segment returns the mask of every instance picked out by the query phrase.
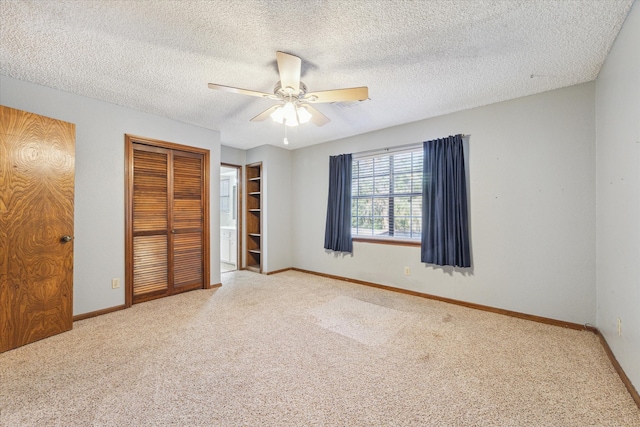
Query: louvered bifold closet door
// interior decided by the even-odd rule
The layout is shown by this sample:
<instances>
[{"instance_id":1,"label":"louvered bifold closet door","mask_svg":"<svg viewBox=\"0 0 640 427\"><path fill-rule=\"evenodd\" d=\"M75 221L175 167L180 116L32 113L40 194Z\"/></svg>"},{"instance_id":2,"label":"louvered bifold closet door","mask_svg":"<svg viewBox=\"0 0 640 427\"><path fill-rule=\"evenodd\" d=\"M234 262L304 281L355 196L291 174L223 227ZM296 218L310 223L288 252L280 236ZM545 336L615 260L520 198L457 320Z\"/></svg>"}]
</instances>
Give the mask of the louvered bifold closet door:
<instances>
[{"instance_id":1,"label":"louvered bifold closet door","mask_svg":"<svg viewBox=\"0 0 640 427\"><path fill-rule=\"evenodd\" d=\"M169 182L169 165L171 152L165 149L134 144L133 151L133 303L170 294L169 271Z\"/></svg>"},{"instance_id":2,"label":"louvered bifold closet door","mask_svg":"<svg viewBox=\"0 0 640 427\"><path fill-rule=\"evenodd\" d=\"M133 303L204 287L203 261L204 235L204 155L168 149L141 144L133 144L133 207L132 212L133 250Z\"/></svg>"},{"instance_id":3,"label":"louvered bifold closet door","mask_svg":"<svg viewBox=\"0 0 640 427\"><path fill-rule=\"evenodd\" d=\"M180 292L203 287L203 214L204 210L203 177L203 156L199 154L173 151L173 201L172 208L173 272L173 292Z\"/></svg>"}]
</instances>

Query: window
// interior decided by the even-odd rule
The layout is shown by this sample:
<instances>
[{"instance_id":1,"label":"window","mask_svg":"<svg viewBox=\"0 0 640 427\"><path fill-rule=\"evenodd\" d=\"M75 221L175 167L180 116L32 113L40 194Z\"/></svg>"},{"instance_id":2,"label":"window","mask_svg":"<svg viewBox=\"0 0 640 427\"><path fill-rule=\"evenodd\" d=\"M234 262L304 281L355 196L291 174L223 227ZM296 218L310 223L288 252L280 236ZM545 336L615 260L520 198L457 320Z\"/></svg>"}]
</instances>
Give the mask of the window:
<instances>
[{"instance_id":1,"label":"window","mask_svg":"<svg viewBox=\"0 0 640 427\"><path fill-rule=\"evenodd\" d=\"M419 241L421 237L423 162L423 150L421 144L408 148L361 156L354 154L352 165L352 234L353 238L364 237L386 239L409 239Z\"/></svg>"}]
</instances>

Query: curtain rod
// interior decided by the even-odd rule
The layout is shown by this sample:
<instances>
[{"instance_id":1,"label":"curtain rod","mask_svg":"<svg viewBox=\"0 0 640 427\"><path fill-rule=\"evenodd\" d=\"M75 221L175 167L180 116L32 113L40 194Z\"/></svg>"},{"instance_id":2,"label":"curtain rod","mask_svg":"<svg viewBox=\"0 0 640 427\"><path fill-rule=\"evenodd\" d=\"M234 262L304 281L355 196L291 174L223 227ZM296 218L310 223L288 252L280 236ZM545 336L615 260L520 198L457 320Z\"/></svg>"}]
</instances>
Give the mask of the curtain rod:
<instances>
[{"instance_id":1,"label":"curtain rod","mask_svg":"<svg viewBox=\"0 0 640 427\"><path fill-rule=\"evenodd\" d=\"M374 149L353 153L353 157L358 157L365 156L369 154L380 152L387 152L391 150L400 150L404 148L410 148L415 147L424 142L414 142L416 143L405 144L397 146L378 148L380 149ZM464 138L470 136L470 134L461 134L461 137Z\"/></svg>"}]
</instances>

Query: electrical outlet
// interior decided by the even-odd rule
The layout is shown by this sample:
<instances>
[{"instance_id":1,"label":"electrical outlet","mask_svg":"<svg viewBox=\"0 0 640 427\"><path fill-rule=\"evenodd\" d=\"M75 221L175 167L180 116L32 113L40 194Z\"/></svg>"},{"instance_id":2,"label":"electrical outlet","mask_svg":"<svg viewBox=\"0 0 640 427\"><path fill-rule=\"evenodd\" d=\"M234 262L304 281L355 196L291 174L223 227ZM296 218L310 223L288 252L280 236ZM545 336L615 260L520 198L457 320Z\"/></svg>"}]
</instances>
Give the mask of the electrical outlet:
<instances>
[{"instance_id":1,"label":"electrical outlet","mask_svg":"<svg viewBox=\"0 0 640 427\"><path fill-rule=\"evenodd\" d=\"M118 278L113 278L112 281L112 288L115 289L120 288L120 279Z\"/></svg>"},{"instance_id":2,"label":"electrical outlet","mask_svg":"<svg viewBox=\"0 0 640 427\"><path fill-rule=\"evenodd\" d=\"M622 334L622 323L620 318L617 318L617 330L618 336L621 336Z\"/></svg>"},{"instance_id":3,"label":"electrical outlet","mask_svg":"<svg viewBox=\"0 0 640 427\"><path fill-rule=\"evenodd\" d=\"M411 274L410 267L404 267L404 272L405 276L410 276Z\"/></svg>"}]
</instances>

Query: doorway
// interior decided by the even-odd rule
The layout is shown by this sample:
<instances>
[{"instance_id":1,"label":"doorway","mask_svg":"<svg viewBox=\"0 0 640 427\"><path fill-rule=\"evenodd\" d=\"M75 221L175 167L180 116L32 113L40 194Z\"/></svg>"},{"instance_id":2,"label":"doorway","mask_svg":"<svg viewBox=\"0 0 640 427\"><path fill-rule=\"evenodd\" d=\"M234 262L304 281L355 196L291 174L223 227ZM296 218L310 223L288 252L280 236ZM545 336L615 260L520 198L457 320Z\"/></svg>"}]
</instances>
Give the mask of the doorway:
<instances>
[{"instance_id":1,"label":"doorway","mask_svg":"<svg viewBox=\"0 0 640 427\"><path fill-rule=\"evenodd\" d=\"M240 238L239 240L242 219L238 216L241 211L241 201L239 197L241 181L241 166L228 164L221 164L220 171L220 269L221 273L236 271L241 262L239 257L241 244Z\"/></svg>"}]
</instances>

